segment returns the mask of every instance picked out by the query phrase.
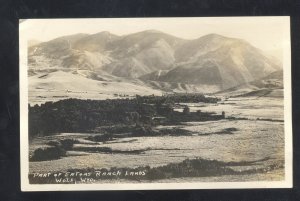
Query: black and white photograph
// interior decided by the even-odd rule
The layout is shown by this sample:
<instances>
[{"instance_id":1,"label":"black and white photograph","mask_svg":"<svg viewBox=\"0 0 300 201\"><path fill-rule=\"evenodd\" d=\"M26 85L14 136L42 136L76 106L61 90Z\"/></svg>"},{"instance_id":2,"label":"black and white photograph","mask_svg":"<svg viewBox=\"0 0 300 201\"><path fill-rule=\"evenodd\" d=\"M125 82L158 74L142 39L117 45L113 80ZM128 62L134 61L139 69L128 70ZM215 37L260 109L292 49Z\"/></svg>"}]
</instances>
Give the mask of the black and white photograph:
<instances>
[{"instance_id":1,"label":"black and white photograph","mask_svg":"<svg viewBox=\"0 0 300 201\"><path fill-rule=\"evenodd\" d=\"M57 19L23 19L19 21L20 53L20 108L21 186L23 191L78 190L200 189L257 188L292 188L292 147L290 18L282 17L190 17L168 18L113 18Z\"/></svg>"}]
</instances>

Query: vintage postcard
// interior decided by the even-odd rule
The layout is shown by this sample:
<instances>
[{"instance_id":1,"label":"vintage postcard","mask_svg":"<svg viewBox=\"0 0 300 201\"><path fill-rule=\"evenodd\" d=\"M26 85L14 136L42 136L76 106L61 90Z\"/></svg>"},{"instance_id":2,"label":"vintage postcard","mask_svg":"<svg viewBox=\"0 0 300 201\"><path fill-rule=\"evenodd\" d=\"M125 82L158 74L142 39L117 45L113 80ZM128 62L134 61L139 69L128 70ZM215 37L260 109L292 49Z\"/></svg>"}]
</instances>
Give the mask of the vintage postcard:
<instances>
[{"instance_id":1,"label":"vintage postcard","mask_svg":"<svg viewBox=\"0 0 300 201\"><path fill-rule=\"evenodd\" d=\"M119 18L85 19L20 19L20 112L21 182L22 191L109 190L170 189L217 189L240 188L289 188L293 187L292 178L291 64L290 35L290 18L285 17L212 17L172 18Z\"/></svg>"}]
</instances>

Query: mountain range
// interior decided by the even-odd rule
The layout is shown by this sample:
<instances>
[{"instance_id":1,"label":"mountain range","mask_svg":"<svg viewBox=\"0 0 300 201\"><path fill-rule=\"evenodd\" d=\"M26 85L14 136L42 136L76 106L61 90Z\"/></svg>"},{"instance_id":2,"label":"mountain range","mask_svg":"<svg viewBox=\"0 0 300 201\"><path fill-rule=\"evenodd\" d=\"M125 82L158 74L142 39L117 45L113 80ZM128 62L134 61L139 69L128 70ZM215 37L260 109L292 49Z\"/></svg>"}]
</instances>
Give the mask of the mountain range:
<instances>
[{"instance_id":1,"label":"mountain range","mask_svg":"<svg viewBox=\"0 0 300 201\"><path fill-rule=\"evenodd\" d=\"M261 50L253 46L245 40L235 38L231 38L216 34L209 34L193 40L188 40L179 38L156 30L147 30L141 32L120 36L107 32L102 32L94 34L78 34L60 37L46 42L41 42L28 46L28 56L29 76L37 79L39 74L52 73L58 71L62 71L98 81L121 82L129 82L156 90L171 92L199 92L210 93L230 89L245 84L252 83L257 80L264 79L273 73L282 71L281 63L273 57L270 57ZM56 79L52 75L52 79Z\"/></svg>"}]
</instances>

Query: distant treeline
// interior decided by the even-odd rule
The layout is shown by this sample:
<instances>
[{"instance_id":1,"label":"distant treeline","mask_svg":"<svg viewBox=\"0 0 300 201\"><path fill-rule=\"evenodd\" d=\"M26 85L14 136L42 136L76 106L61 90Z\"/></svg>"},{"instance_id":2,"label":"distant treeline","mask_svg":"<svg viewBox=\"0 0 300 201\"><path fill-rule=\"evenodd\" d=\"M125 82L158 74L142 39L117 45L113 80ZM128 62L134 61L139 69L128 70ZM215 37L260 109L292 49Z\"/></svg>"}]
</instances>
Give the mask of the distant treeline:
<instances>
[{"instance_id":1,"label":"distant treeline","mask_svg":"<svg viewBox=\"0 0 300 201\"><path fill-rule=\"evenodd\" d=\"M120 99L98 100L87 100L71 99L61 100L57 102L47 102L41 105L29 106L29 136L32 137L39 135L47 135L52 133L71 132L91 132L96 128L102 126L107 126L121 124L128 124L126 125L141 123L149 123L152 117L162 112L165 107L172 107L172 103L183 102L215 102L219 99L207 98L203 95L199 95L191 94L193 95L183 94L185 95L171 96L138 96L133 99Z\"/></svg>"},{"instance_id":2,"label":"distant treeline","mask_svg":"<svg viewBox=\"0 0 300 201\"><path fill-rule=\"evenodd\" d=\"M209 103L215 103L220 100L221 99L219 99L215 97L206 97L205 95L196 93L175 93L177 94L172 94L160 96L136 96L137 100L141 101L140 102L152 104L158 104L177 103L196 103L200 102Z\"/></svg>"}]
</instances>

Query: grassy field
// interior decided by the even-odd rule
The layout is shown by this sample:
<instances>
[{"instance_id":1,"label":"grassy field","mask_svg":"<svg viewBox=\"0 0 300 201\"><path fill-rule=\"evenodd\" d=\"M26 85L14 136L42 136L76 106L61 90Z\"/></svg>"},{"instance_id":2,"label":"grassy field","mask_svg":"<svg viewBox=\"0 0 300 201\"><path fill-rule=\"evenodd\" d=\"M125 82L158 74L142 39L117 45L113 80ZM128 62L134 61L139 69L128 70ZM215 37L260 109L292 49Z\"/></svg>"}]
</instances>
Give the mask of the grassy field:
<instances>
[{"instance_id":1,"label":"grassy field","mask_svg":"<svg viewBox=\"0 0 300 201\"><path fill-rule=\"evenodd\" d=\"M185 181L224 181L281 180L284 178L284 122L266 121L257 120L257 118L272 118L271 113L275 119L283 119L283 107L282 99L275 99L272 101L244 98L229 100L223 104L211 104L192 106L191 110L199 108L204 111L219 112L223 107L227 114L234 116L250 117L249 119L243 120L236 120L226 119L218 121L196 122L188 122L180 125L172 126L159 126L154 129L161 130L175 128L184 130L183 135L173 136L165 132L165 135L149 137L126 137L96 142L91 136L101 135L101 133L89 134L91 133L62 133L57 135L40 137L33 139L30 143L30 156L38 148L47 149L49 141L58 141L68 139L77 139L71 149L67 150L65 155L58 159L45 161L34 161L30 162L30 173L57 172L65 172L72 169L84 170L88 168L100 169L104 168L108 169L115 168L131 170L135 168L147 167L156 170L174 163L180 164L187 159L215 160L221 163L236 163L236 165L228 167L230 169L226 173L218 175L216 174L203 175L199 174L195 177L184 178L187 176L182 173L182 177L173 175L167 177L163 176L156 179L168 182ZM249 161L259 161L255 163L237 164ZM237 176L236 172L241 172L245 173ZM246 105L254 105L246 109ZM127 178L117 178L122 181ZM204 166L203 172L206 171Z\"/></svg>"}]
</instances>

